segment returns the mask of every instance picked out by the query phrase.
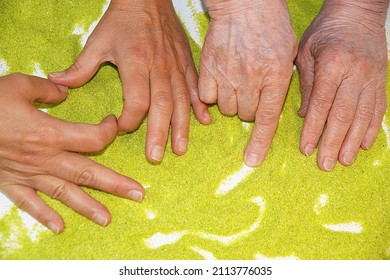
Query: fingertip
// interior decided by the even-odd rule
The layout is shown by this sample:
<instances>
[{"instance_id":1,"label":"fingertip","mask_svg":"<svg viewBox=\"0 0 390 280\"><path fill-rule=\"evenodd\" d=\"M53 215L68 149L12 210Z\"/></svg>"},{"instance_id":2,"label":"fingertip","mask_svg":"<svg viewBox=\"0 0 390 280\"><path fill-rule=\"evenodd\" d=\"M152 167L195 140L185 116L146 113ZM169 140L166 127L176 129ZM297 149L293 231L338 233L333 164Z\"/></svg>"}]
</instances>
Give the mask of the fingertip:
<instances>
[{"instance_id":1,"label":"fingertip","mask_svg":"<svg viewBox=\"0 0 390 280\"><path fill-rule=\"evenodd\" d=\"M328 172L332 171L336 165L337 161L338 160L328 157L324 158L318 157L318 162L317 160L318 166L319 166L321 170Z\"/></svg>"},{"instance_id":2,"label":"fingertip","mask_svg":"<svg viewBox=\"0 0 390 280\"><path fill-rule=\"evenodd\" d=\"M339 161L342 165L347 166L349 166L353 164L355 160L357 155L351 152L347 151L340 154Z\"/></svg>"},{"instance_id":3,"label":"fingertip","mask_svg":"<svg viewBox=\"0 0 390 280\"><path fill-rule=\"evenodd\" d=\"M180 156L185 154L187 152L188 146L188 139L184 137L177 139L173 142L172 146L173 150L173 151L175 154Z\"/></svg>"},{"instance_id":4,"label":"fingertip","mask_svg":"<svg viewBox=\"0 0 390 280\"><path fill-rule=\"evenodd\" d=\"M46 225L46 227L50 230L55 234L58 234L62 232L64 228L64 225L61 219L61 222L55 221L49 221Z\"/></svg>"},{"instance_id":5,"label":"fingertip","mask_svg":"<svg viewBox=\"0 0 390 280\"><path fill-rule=\"evenodd\" d=\"M130 199L137 202L142 202L142 201L144 197L144 191L138 190L140 189L134 189L130 191L128 195L129 199Z\"/></svg>"},{"instance_id":6,"label":"fingertip","mask_svg":"<svg viewBox=\"0 0 390 280\"><path fill-rule=\"evenodd\" d=\"M244 163L249 167L256 167L260 165L264 160L265 156L260 153L257 153L248 148L247 148L244 154Z\"/></svg>"},{"instance_id":7,"label":"fingertip","mask_svg":"<svg viewBox=\"0 0 390 280\"><path fill-rule=\"evenodd\" d=\"M108 211L97 211L92 215L91 220L93 221L97 224L101 226L106 227L111 221L111 216Z\"/></svg>"},{"instance_id":8,"label":"fingertip","mask_svg":"<svg viewBox=\"0 0 390 280\"><path fill-rule=\"evenodd\" d=\"M149 151L147 151L147 159L152 163L157 164L161 162L163 158L164 154L164 148L158 145L153 145Z\"/></svg>"}]
</instances>

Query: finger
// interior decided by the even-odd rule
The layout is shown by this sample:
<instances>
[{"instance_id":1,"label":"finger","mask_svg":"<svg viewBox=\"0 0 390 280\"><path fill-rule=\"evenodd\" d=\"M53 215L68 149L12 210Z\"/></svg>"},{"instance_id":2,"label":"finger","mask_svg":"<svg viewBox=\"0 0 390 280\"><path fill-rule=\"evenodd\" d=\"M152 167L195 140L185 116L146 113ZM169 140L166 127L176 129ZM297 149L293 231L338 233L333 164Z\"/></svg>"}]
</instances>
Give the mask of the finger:
<instances>
[{"instance_id":1,"label":"finger","mask_svg":"<svg viewBox=\"0 0 390 280\"><path fill-rule=\"evenodd\" d=\"M206 125L211 123L211 118L210 114L208 110L208 106L200 100L199 96L198 81L198 75L196 71L195 67L192 60L190 64L187 68L186 75L186 79L188 90L189 91L191 104L194 111L195 115L199 122Z\"/></svg>"},{"instance_id":2,"label":"finger","mask_svg":"<svg viewBox=\"0 0 390 280\"><path fill-rule=\"evenodd\" d=\"M24 186L14 185L12 186L7 186L3 188L3 192L17 207L31 215L34 218L43 225L50 229L52 231L57 234L63 230L64 226L63 221L59 215L51 208L39 197L34 189Z\"/></svg>"},{"instance_id":3,"label":"finger","mask_svg":"<svg viewBox=\"0 0 390 280\"><path fill-rule=\"evenodd\" d=\"M47 161L47 168L52 176L60 178L64 180L80 186L88 186L120 197L127 198L138 202L142 201L144 195L144 191L141 185L134 180L120 174L100 164L99 164L84 156L79 154L66 152L59 155L52 159Z\"/></svg>"},{"instance_id":4,"label":"finger","mask_svg":"<svg viewBox=\"0 0 390 280\"><path fill-rule=\"evenodd\" d=\"M300 148L301 152L307 156L312 155L321 135L338 88L341 82L342 75L334 71L335 70L326 64L317 63L315 73L313 87L301 135Z\"/></svg>"},{"instance_id":5,"label":"finger","mask_svg":"<svg viewBox=\"0 0 390 280\"><path fill-rule=\"evenodd\" d=\"M217 101L219 109L221 112L223 114L231 116L236 115L238 110L237 99L237 95L236 90L229 85L223 84L218 87L218 101Z\"/></svg>"},{"instance_id":6,"label":"finger","mask_svg":"<svg viewBox=\"0 0 390 280\"><path fill-rule=\"evenodd\" d=\"M386 89L385 85L379 89L376 94L375 99L375 107L373 116L370 122L369 126L362 142L361 147L364 149L370 149L374 143L377 136L379 132L387 106Z\"/></svg>"},{"instance_id":7,"label":"finger","mask_svg":"<svg viewBox=\"0 0 390 280\"><path fill-rule=\"evenodd\" d=\"M149 109L150 103L149 71L137 63L133 63L126 61L119 64L118 67L122 83L124 101L122 113L118 120L118 134L122 134L136 130L142 122Z\"/></svg>"},{"instance_id":8,"label":"finger","mask_svg":"<svg viewBox=\"0 0 390 280\"><path fill-rule=\"evenodd\" d=\"M256 111L257 110L260 98L259 87L247 87L238 89L237 96L237 102L238 114L241 119L245 121L252 121L255 119Z\"/></svg>"},{"instance_id":9,"label":"finger","mask_svg":"<svg viewBox=\"0 0 390 280\"><path fill-rule=\"evenodd\" d=\"M217 98L218 88L215 78L211 73L209 68L205 65L203 61L206 59L202 53L199 69L200 72L199 77L199 96L201 101L207 104L214 104L217 102Z\"/></svg>"},{"instance_id":10,"label":"finger","mask_svg":"<svg viewBox=\"0 0 390 280\"><path fill-rule=\"evenodd\" d=\"M173 111L171 123L172 127L172 148L175 154L179 155L183 155L187 150L189 135L190 111L190 103L188 90L185 78L179 71L172 73L171 82L171 86L173 94Z\"/></svg>"},{"instance_id":11,"label":"finger","mask_svg":"<svg viewBox=\"0 0 390 280\"><path fill-rule=\"evenodd\" d=\"M45 139L48 146L55 146L59 147L63 150L77 152L98 152L102 150L113 141L117 133L117 127L115 115L109 115L100 124L94 125L88 124L67 122L48 116L47 127L55 128L53 133L51 130L46 130L48 135L43 135L39 140Z\"/></svg>"},{"instance_id":12,"label":"finger","mask_svg":"<svg viewBox=\"0 0 390 280\"><path fill-rule=\"evenodd\" d=\"M288 84L287 85L277 86L267 86L263 88L260 97L260 101L256 112L255 123L250 139L245 151L244 160L246 164L251 167L254 167L260 164L264 159L269 149L279 121L281 111L287 90Z\"/></svg>"},{"instance_id":13,"label":"finger","mask_svg":"<svg viewBox=\"0 0 390 280\"><path fill-rule=\"evenodd\" d=\"M110 223L111 217L109 211L102 204L98 202L81 189L80 187L76 185L56 177L52 176L39 176L32 180L36 188L52 198L60 201L80 214L84 216L98 224L102 226L106 226Z\"/></svg>"},{"instance_id":14,"label":"finger","mask_svg":"<svg viewBox=\"0 0 390 280\"><path fill-rule=\"evenodd\" d=\"M2 77L8 82L4 84L7 86L7 92L11 89L21 93L29 102L52 103L57 103L62 101L66 99L67 95L67 88L62 86L57 86L49 80L43 78L26 75L19 73L15 73Z\"/></svg>"},{"instance_id":15,"label":"finger","mask_svg":"<svg viewBox=\"0 0 390 280\"><path fill-rule=\"evenodd\" d=\"M356 112L354 120L343 143L342 147L339 154L339 160L342 164L347 166L352 164L355 160L359 151L359 148L367 131L370 122L374 114L375 102L375 91L369 88L365 88L359 98Z\"/></svg>"},{"instance_id":16,"label":"finger","mask_svg":"<svg viewBox=\"0 0 390 280\"><path fill-rule=\"evenodd\" d=\"M358 83L359 79L346 78L348 79L343 80L338 90L327 120L327 126L323 134L318 153L318 164L321 169L325 171L329 171L333 169L337 162L337 160L340 150L348 131L350 128L354 120L359 97L362 91L362 87L360 83Z\"/></svg>"},{"instance_id":17,"label":"finger","mask_svg":"<svg viewBox=\"0 0 390 280\"><path fill-rule=\"evenodd\" d=\"M53 82L57 84L63 85L74 88L79 87L83 85L90 80L97 71L99 67L102 62L101 57L101 50L97 49L91 45L87 43L87 44L71 66L67 69L63 71L49 73L48 78Z\"/></svg>"},{"instance_id":18,"label":"finger","mask_svg":"<svg viewBox=\"0 0 390 280\"><path fill-rule=\"evenodd\" d=\"M171 90L170 77L168 73L162 70L156 69L151 72L150 81L151 79L151 104L148 118L146 148L146 155L149 160L154 163L160 162L163 157L168 137L169 128L173 110L173 102Z\"/></svg>"},{"instance_id":19,"label":"finger","mask_svg":"<svg viewBox=\"0 0 390 280\"><path fill-rule=\"evenodd\" d=\"M298 116L305 117L307 113L311 93L313 88L314 76L314 60L309 52L303 50L299 52L296 60L297 68L299 75L300 82L301 100L301 105L298 111Z\"/></svg>"}]
</instances>

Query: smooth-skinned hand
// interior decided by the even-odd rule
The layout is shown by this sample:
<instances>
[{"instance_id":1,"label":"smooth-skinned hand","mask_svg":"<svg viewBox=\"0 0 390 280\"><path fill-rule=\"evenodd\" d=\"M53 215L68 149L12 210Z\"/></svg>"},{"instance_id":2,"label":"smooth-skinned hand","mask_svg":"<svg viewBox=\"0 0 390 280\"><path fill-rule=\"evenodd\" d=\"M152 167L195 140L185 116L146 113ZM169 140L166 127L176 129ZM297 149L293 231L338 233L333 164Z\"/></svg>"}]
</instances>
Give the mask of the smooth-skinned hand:
<instances>
[{"instance_id":1,"label":"smooth-skinned hand","mask_svg":"<svg viewBox=\"0 0 390 280\"><path fill-rule=\"evenodd\" d=\"M0 77L0 190L20 208L28 213L55 233L61 232L64 227L64 223L60 216L44 202L37 192L38 191L60 201L87 218L103 226L107 225L111 219L109 211L102 205L82 190L79 186L87 186L119 196L141 202L145 191L140 184L105 167L78 153L81 152L97 152L103 150L117 135L117 122L115 116L111 115L104 119L100 124L94 125L79 123L70 123L52 117L36 108L33 102L50 103L57 103L63 101L67 96L67 87L57 85L45 79L16 73Z\"/></svg>"},{"instance_id":2,"label":"smooth-skinned hand","mask_svg":"<svg viewBox=\"0 0 390 280\"><path fill-rule=\"evenodd\" d=\"M278 125L281 111L290 82L297 49L296 37L293 31L286 2L282 0L249 0L241 1L229 0L225 1L217 0L204 0L211 18L210 25L206 37L201 56L200 65L199 88L200 100L209 104L217 103L221 112L226 115L238 115L242 120L255 122L251 137L244 153L244 160L247 165L253 167L258 165L263 161L267 154Z\"/></svg>"},{"instance_id":3,"label":"smooth-skinned hand","mask_svg":"<svg viewBox=\"0 0 390 280\"><path fill-rule=\"evenodd\" d=\"M329 0L324 2L322 9L304 34L300 44L296 62L300 77L300 83L302 95L302 103L298 114L305 118L304 125L301 136L300 149L303 154L310 156L318 145L318 165L322 170L329 171L333 169L338 161L344 165L351 165L355 160L360 148L369 149L373 144L378 133L386 108L387 45L384 24L385 24L388 1L378 1L370 3L366 1L351 1Z\"/></svg>"},{"instance_id":4,"label":"smooth-skinned hand","mask_svg":"<svg viewBox=\"0 0 390 280\"><path fill-rule=\"evenodd\" d=\"M102 63L107 61L117 65L122 83L124 103L122 113L118 120L118 134L135 131L148 114L146 145L145 150L147 159L154 163L160 162L163 158L170 128L171 126L171 139L173 152L182 156L187 150L189 135L190 109L191 103L197 118L202 124L208 124L211 120L207 106L200 101L198 95L198 76L194 64L188 41L170 0L133 1L121 0L112 0L108 9L89 38L84 48L72 66L63 72L57 72L49 74L49 79L57 84L73 87L79 87L91 79Z\"/></svg>"}]
</instances>

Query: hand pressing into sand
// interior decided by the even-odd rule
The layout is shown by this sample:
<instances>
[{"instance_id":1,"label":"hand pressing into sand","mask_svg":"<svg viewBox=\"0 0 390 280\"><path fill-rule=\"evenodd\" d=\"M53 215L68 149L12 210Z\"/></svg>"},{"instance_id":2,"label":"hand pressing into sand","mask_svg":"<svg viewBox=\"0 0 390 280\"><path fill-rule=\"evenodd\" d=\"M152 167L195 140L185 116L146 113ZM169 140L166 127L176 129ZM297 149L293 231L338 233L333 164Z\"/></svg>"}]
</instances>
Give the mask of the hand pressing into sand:
<instances>
[{"instance_id":1,"label":"hand pressing into sand","mask_svg":"<svg viewBox=\"0 0 390 280\"><path fill-rule=\"evenodd\" d=\"M32 102L55 103L65 100L67 88L63 86L58 86L45 79L19 74L12 74L0 78L0 190L20 208L57 234L63 230L64 224L60 216L44 202L36 191L41 191L52 198L60 201L86 217L103 226L107 225L110 221L110 214L106 208L83 191L79 186L88 186L120 196L138 201L142 200L144 191L140 184L131 179L121 175L91 160L76 152L96 152L101 150L115 138L117 131L117 125L115 116L109 116L97 125L93 125L78 123L68 123L52 117L34 107Z\"/></svg>"},{"instance_id":2,"label":"hand pressing into sand","mask_svg":"<svg viewBox=\"0 0 390 280\"><path fill-rule=\"evenodd\" d=\"M250 166L257 166L263 161L269 149L278 124L280 114L290 82L297 48L296 38L291 25L289 14L285 1L281 0L247 0L243 1L229 0L225 1L217 0L208 0L204 2L208 9L211 19L201 56L200 65L199 90L201 100L206 103L217 103L221 112L227 115L233 115L238 114L241 119L255 122L254 128L244 156L245 163Z\"/></svg>"},{"instance_id":3,"label":"hand pressing into sand","mask_svg":"<svg viewBox=\"0 0 390 280\"><path fill-rule=\"evenodd\" d=\"M372 146L378 133L386 108L387 45L384 25L389 1L355 1L327 0L324 4L320 12L305 33L300 44L296 62L300 75L302 102L299 113L305 120L301 138L300 149L305 155L310 156L318 144L318 166L327 172L333 169L338 160L344 165L351 165L356 158L360 147L367 150Z\"/></svg>"},{"instance_id":4,"label":"hand pressing into sand","mask_svg":"<svg viewBox=\"0 0 390 280\"><path fill-rule=\"evenodd\" d=\"M146 148L146 155L149 160L154 163L160 162L163 158L170 127L172 127L172 148L176 154L181 155L186 152L189 138L190 108L190 102L198 119L202 124L207 124L211 121L207 106L199 101L198 94L198 77L192 57L188 41L170 0L135 1L119 0L113 0L105 14L94 31L89 38L84 48L72 66L64 72L54 73L49 74L49 79L58 84L74 87L81 86L91 79L98 69L101 63L108 61L117 66L122 80L124 104L122 113L118 121L118 133L122 134L136 130L148 112Z\"/></svg>"}]
</instances>

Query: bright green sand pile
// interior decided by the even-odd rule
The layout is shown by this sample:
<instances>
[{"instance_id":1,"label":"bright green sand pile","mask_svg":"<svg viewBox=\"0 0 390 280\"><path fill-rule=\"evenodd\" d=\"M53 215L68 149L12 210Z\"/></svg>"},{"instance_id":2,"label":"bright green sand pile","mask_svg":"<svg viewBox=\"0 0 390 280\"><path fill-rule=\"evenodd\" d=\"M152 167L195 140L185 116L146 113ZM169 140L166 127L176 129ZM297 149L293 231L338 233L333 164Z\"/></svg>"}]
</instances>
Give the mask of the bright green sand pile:
<instances>
[{"instance_id":1,"label":"bright green sand pile","mask_svg":"<svg viewBox=\"0 0 390 280\"><path fill-rule=\"evenodd\" d=\"M112 223L106 228L102 228L57 202L48 200L49 204L56 209L65 220L66 230L57 236L47 231L39 235L36 242L31 242L15 208L0 220L0 259L203 259L202 252L210 252L217 259L252 259L260 257L284 257L293 256L303 259L390 259L390 150L383 128L371 151L361 151L355 164L347 169L339 165L330 173L321 172L316 165L315 156L306 159L298 150L299 137L303 122L296 113L300 103L298 80L295 72L277 133L266 161L231 191L217 195L216 191L223 180L242 168L242 154L251 130L245 127L238 118L223 117L215 106L211 108L213 123L209 126L202 126L193 117L191 121L191 136L188 153L183 157L174 156L169 146L163 162L158 165L150 165L144 157L144 148L146 128L145 123L134 133L120 137L101 154L91 158L148 186L145 199L141 204L93 190L87 190L112 212ZM1 1L0 6L2 37L0 44L0 60L5 60L11 70L32 73L36 62L45 73L67 67L80 51L80 36L71 34L76 27L87 29L92 22L98 18L104 1L26 1ZM90 83L80 89L71 91L67 101L49 110L50 114L67 120L97 123L110 112L119 115L121 108L121 86L116 69L105 65ZM289 0L289 4L296 33L299 37L318 11L321 1L307 1ZM351 224L362 229L360 233L334 232L323 225ZM148 245L151 238L158 235L169 235L173 242L154 248ZM22 247L9 249L6 242L16 238ZM208 22L203 14L195 17L202 20L203 31ZM390 127L390 115L388 111L386 125ZM194 56L198 62L199 47Z\"/></svg>"}]
</instances>

